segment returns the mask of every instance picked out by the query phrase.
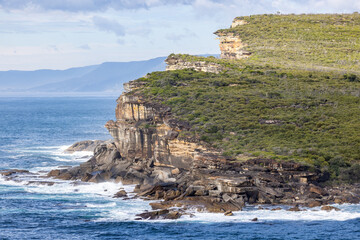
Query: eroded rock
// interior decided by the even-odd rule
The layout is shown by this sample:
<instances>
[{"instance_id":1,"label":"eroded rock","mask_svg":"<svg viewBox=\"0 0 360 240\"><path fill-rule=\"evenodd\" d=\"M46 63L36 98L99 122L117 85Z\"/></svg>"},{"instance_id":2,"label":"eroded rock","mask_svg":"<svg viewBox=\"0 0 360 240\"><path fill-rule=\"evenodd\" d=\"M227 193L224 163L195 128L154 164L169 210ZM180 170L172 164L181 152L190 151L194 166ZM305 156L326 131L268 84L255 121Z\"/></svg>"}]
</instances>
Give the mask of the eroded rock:
<instances>
[{"instance_id":1,"label":"eroded rock","mask_svg":"<svg viewBox=\"0 0 360 240\"><path fill-rule=\"evenodd\" d=\"M84 140L86 141L82 141L74 143L74 144L65 150L65 152L69 153L73 153L79 151L89 151L93 152L97 146L103 143L104 143L104 141L98 140Z\"/></svg>"}]
</instances>

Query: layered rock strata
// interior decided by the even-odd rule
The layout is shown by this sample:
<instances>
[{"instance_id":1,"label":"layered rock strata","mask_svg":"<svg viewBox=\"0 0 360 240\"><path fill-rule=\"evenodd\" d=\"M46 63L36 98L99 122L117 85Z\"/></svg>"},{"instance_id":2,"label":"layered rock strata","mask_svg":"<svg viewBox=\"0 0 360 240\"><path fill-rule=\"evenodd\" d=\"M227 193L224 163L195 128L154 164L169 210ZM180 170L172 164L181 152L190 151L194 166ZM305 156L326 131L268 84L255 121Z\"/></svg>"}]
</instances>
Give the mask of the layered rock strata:
<instances>
[{"instance_id":1,"label":"layered rock strata","mask_svg":"<svg viewBox=\"0 0 360 240\"><path fill-rule=\"evenodd\" d=\"M219 46L220 48L221 54L221 58L224 59L242 59L250 57L251 53L250 52L246 50L247 44L243 42L240 38L233 33L229 32L230 33L226 33L219 31L218 31L214 33L217 35L220 42ZM232 23L231 28L235 28L242 25L249 24L246 21L241 19L235 18Z\"/></svg>"},{"instance_id":2,"label":"layered rock strata","mask_svg":"<svg viewBox=\"0 0 360 240\"><path fill-rule=\"evenodd\" d=\"M219 46L221 51L221 56L219 56L223 59L242 59L250 57L251 53L245 49L247 45L246 43L243 43L241 39L232 33L225 33L218 32L214 33L217 34L220 42Z\"/></svg>"},{"instance_id":3,"label":"layered rock strata","mask_svg":"<svg viewBox=\"0 0 360 240\"><path fill-rule=\"evenodd\" d=\"M172 70L191 69L198 71L200 71L214 73L219 73L224 70L224 67L219 64L210 62L202 61L187 61L175 55L170 55L165 61L167 64L166 71Z\"/></svg>"}]
</instances>

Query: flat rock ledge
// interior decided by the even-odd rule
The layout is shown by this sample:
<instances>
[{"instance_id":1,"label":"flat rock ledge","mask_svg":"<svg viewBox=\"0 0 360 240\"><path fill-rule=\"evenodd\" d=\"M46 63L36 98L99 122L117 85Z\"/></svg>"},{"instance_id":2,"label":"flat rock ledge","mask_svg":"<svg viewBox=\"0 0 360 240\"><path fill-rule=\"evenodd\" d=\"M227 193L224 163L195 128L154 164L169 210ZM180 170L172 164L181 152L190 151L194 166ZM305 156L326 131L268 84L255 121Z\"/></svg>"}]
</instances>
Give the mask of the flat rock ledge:
<instances>
[{"instance_id":1,"label":"flat rock ledge","mask_svg":"<svg viewBox=\"0 0 360 240\"><path fill-rule=\"evenodd\" d=\"M106 141L100 140L84 140L86 141L82 141L74 143L74 144L67 148L64 152L67 153L72 153L80 151L89 151L93 152L97 146L104 143Z\"/></svg>"}]
</instances>

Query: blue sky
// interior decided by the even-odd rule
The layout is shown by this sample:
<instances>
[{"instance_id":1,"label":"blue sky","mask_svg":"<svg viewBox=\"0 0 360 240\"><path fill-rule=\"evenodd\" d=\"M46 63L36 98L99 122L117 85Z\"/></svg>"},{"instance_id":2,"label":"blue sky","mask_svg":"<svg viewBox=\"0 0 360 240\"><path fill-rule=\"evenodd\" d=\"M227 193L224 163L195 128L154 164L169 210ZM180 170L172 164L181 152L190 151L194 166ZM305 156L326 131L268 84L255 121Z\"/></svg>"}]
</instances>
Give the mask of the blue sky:
<instances>
[{"instance_id":1,"label":"blue sky","mask_svg":"<svg viewBox=\"0 0 360 240\"><path fill-rule=\"evenodd\" d=\"M275 13L279 11L283 13L348 13L360 11L360 0L354 0L221 0L84 0L0 0L0 70L5 70L59 69L96 64L108 61L127 61L148 59L173 53L187 53L192 54L219 53L217 38L212 33L218 29L229 27L233 18L237 16L266 13Z\"/></svg>"}]
</instances>

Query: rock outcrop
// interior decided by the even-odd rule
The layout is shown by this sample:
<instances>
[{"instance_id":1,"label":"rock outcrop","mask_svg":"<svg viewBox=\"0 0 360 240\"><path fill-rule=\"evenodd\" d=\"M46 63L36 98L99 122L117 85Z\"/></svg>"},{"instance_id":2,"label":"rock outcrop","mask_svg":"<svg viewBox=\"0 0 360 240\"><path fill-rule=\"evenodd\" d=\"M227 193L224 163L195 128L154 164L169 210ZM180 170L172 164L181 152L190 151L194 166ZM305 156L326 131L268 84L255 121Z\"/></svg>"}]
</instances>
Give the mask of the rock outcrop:
<instances>
[{"instance_id":1,"label":"rock outcrop","mask_svg":"<svg viewBox=\"0 0 360 240\"><path fill-rule=\"evenodd\" d=\"M241 39L232 33L225 33L218 32L214 33L217 34L220 42L219 46L221 51L221 58L224 59L242 59L247 58L252 54L244 48L248 45L245 43L243 43Z\"/></svg>"},{"instance_id":2,"label":"rock outcrop","mask_svg":"<svg viewBox=\"0 0 360 240\"><path fill-rule=\"evenodd\" d=\"M174 207L195 208L199 211L221 212L238 211L246 204L270 204L311 205L316 201L321 205L334 203L336 199L343 202L358 202L360 196L358 192L346 198L341 197L345 191L325 190L317 185L328 179L328 175L315 171L310 171L307 166L292 162L280 162L270 159L253 159L245 161L238 161L224 157L218 152L203 145L198 141L185 141L179 138L180 132L190 127L187 123L176 120L172 115L169 107L145 101L142 97L132 90L142 87L145 83L134 81L125 85L126 92L121 95L117 101L116 114L116 121L110 121L105 124L115 141L101 144L95 148L94 155L89 161L73 168L51 171L48 176L62 179L71 180L79 179L87 182L120 181L124 184L136 184L135 191L139 197L156 200L166 200L160 203L152 204L153 210L168 209ZM170 210L163 213L156 212L140 215L142 219L149 218L168 217Z\"/></svg>"},{"instance_id":3,"label":"rock outcrop","mask_svg":"<svg viewBox=\"0 0 360 240\"><path fill-rule=\"evenodd\" d=\"M244 20L240 18L235 18L232 23L231 28L236 28L234 27L241 26L249 23Z\"/></svg>"},{"instance_id":4,"label":"rock outcrop","mask_svg":"<svg viewBox=\"0 0 360 240\"><path fill-rule=\"evenodd\" d=\"M251 54L250 52L246 50L246 48L247 44L243 42L240 38L233 33L232 32L226 33L225 33L221 31L218 31L214 33L217 35L220 42L219 46L221 51L221 58L224 59L241 59L248 58ZM231 28L233 28L247 24L247 23L244 19L235 18L232 23Z\"/></svg>"},{"instance_id":5,"label":"rock outcrop","mask_svg":"<svg viewBox=\"0 0 360 240\"><path fill-rule=\"evenodd\" d=\"M187 61L182 58L175 55L170 55L165 61L167 64L166 71L172 70L191 69L198 71L199 71L215 73L219 73L224 70L224 67L219 64L210 62L202 61Z\"/></svg>"},{"instance_id":6,"label":"rock outcrop","mask_svg":"<svg viewBox=\"0 0 360 240\"><path fill-rule=\"evenodd\" d=\"M100 144L104 142L105 141L97 140L84 140L86 141L82 141L74 143L74 144L65 150L66 153L73 153L79 151L89 151L93 152L96 147Z\"/></svg>"}]
</instances>

